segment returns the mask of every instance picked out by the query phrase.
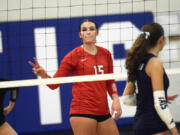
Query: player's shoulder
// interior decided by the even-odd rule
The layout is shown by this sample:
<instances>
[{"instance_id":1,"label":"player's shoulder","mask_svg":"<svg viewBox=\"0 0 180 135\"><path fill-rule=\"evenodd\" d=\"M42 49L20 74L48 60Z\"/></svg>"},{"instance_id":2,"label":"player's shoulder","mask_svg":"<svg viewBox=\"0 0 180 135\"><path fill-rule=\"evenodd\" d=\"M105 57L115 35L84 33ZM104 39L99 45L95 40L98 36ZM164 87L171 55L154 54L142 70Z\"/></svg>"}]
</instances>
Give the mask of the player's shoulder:
<instances>
[{"instance_id":1,"label":"player's shoulder","mask_svg":"<svg viewBox=\"0 0 180 135\"><path fill-rule=\"evenodd\" d=\"M162 64L161 60L157 57L152 57L149 61L150 64L156 66L162 65Z\"/></svg>"},{"instance_id":2,"label":"player's shoulder","mask_svg":"<svg viewBox=\"0 0 180 135\"><path fill-rule=\"evenodd\" d=\"M148 67L149 65L151 69L162 70L163 68L163 64L159 58L157 57L153 57L149 60L148 65Z\"/></svg>"},{"instance_id":3,"label":"player's shoulder","mask_svg":"<svg viewBox=\"0 0 180 135\"><path fill-rule=\"evenodd\" d=\"M82 54L82 48L83 47L79 46L75 48L70 51L66 56L79 56L77 55Z\"/></svg>"},{"instance_id":4,"label":"player's shoulder","mask_svg":"<svg viewBox=\"0 0 180 135\"><path fill-rule=\"evenodd\" d=\"M74 53L81 52L82 51L82 47L80 46L78 46L76 47L69 52Z\"/></svg>"},{"instance_id":5,"label":"player's shoulder","mask_svg":"<svg viewBox=\"0 0 180 135\"><path fill-rule=\"evenodd\" d=\"M111 54L109 50L105 48L98 46L97 45L98 50L102 53L109 54Z\"/></svg>"}]
</instances>

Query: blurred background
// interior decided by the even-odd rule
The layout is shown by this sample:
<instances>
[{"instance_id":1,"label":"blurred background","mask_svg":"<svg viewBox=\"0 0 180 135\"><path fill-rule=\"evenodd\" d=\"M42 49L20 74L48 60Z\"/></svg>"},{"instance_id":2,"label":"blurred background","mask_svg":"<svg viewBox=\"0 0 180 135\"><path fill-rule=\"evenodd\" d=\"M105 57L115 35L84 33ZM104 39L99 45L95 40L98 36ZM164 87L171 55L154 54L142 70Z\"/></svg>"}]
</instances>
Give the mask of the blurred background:
<instances>
[{"instance_id":1,"label":"blurred background","mask_svg":"<svg viewBox=\"0 0 180 135\"><path fill-rule=\"evenodd\" d=\"M84 19L91 19L97 22L99 30L99 34L97 38L97 45L104 47L111 51L113 57L115 73L127 73L124 66L126 53L138 35L142 26L147 23L153 22L157 22L161 24L165 30L166 44L159 57L164 63L165 70L174 70L174 74L169 73L170 83L169 94L173 94L180 93L180 74L177 72L180 68L180 0L0 0L0 77L13 80L36 79L37 77L33 75L31 67L28 65L28 61L35 57L39 60L40 63L51 76L55 73L63 57L70 51L81 44L81 40L79 38L78 29L80 22ZM50 134L57 135L72 135L71 127L69 123L69 109L72 97L71 88L73 84L63 84L59 89L52 91L45 86L29 87L21 87L15 108L6 118L7 120L20 135L46 135ZM130 107L122 105L123 113L121 118L116 121L120 131L121 135L131 135L133 119L136 107ZM180 118L180 97L175 101L169 105L175 121L179 128ZM120 100L126 83L125 79L124 81L116 81L118 88ZM111 101L109 97L109 105L111 105Z\"/></svg>"}]
</instances>

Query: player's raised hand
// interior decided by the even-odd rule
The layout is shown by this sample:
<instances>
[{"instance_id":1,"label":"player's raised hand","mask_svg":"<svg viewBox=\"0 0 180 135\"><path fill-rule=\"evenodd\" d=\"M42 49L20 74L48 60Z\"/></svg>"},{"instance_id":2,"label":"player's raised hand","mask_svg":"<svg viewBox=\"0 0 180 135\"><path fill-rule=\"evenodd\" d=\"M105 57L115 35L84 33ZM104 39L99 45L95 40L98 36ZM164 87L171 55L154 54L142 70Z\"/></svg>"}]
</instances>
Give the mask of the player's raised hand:
<instances>
[{"instance_id":1,"label":"player's raised hand","mask_svg":"<svg viewBox=\"0 0 180 135\"><path fill-rule=\"evenodd\" d=\"M46 72L42 66L40 66L40 65L36 58L34 56L33 61L34 59L34 64L32 61L28 61L28 63L32 66L32 70L34 74L41 77L42 78L48 78L48 76Z\"/></svg>"}]
</instances>

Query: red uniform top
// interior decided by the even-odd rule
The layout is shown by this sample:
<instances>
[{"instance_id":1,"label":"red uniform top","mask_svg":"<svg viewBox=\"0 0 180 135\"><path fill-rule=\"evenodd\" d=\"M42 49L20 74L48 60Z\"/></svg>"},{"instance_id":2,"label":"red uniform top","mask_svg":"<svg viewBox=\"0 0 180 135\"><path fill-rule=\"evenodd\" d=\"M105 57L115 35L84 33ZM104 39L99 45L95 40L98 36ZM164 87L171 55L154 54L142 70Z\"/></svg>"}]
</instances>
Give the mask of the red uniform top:
<instances>
[{"instance_id":1,"label":"red uniform top","mask_svg":"<svg viewBox=\"0 0 180 135\"><path fill-rule=\"evenodd\" d=\"M71 105L70 114L84 114L101 115L105 115L110 113L109 110L107 96L107 91L110 95L110 96L114 93L118 93L116 85L114 80L110 80L106 81L100 81L73 83L72 94L73 97ZM72 76L87 75L104 74L109 73L113 73L113 64L112 57L109 51L106 49L97 46L97 53L96 55L92 55L87 52L84 51L82 47L78 47L73 50L66 55L63 59L58 69L58 70L53 77L61 77L68 76L69 73L72 73ZM60 84L58 85L48 85L49 88L54 89L61 85Z\"/></svg>"}]
</instances>

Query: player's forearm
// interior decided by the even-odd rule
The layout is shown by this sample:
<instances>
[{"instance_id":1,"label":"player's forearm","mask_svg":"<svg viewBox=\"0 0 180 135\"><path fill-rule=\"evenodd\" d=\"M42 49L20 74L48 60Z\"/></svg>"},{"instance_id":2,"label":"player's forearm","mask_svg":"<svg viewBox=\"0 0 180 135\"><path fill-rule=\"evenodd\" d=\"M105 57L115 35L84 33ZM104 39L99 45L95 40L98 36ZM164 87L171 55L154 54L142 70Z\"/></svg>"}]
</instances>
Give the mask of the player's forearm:
<instances>
[{"instance_id":1,"label":"player's forearm","mask_svg":"<svg viewBox=\"0 0 180 135\"><path fill-rule=\"evenodd\" d=\"M165 94L164 90L158 90L153 92L154 102L154 106L161 119L162 119L169 129L174 128L176 126L171 114L171 113L166 102Z\"/></svg>"},{"instance_id":2,"label":"player's forearm","mask_svg":"<svg viewBox=\"0 0 180 135\"><path fill-rule=\"evenodd\" d=\"M112 96L112 100L119 100L119 97L117 93L113 93Z\"/></svg>"},{"instance_id":3,"label":"player's forearm","mask_svg":"<svg viewBox=\"0 0 180 135\"><path fill-rule=\"evenodd\" d=\"M170 129L170 130L172 134L173 135L179 135L178 131L176 127L175 125L175 127Z\"/></svg>"},{"instance_id":4,"label":"player's forearm","mask_svg":"<svg viewBox=\"0 0 180 135\"><path fill-rule=\"evenodd\" d=\"M10 100L9 106L12 110L13 109L15 105L15 102L11 101Z\"/></svg>"},{"instance_id":5,"label":"player's forearm","mask_svg":"<svg viewBox=\"0 0 180 135\"><path fill-rule=\"evenodd\" d=\"M50 76L44 71L43 73L39 75L41 78L50 78Z\"/></svg>"}]
</instances>

